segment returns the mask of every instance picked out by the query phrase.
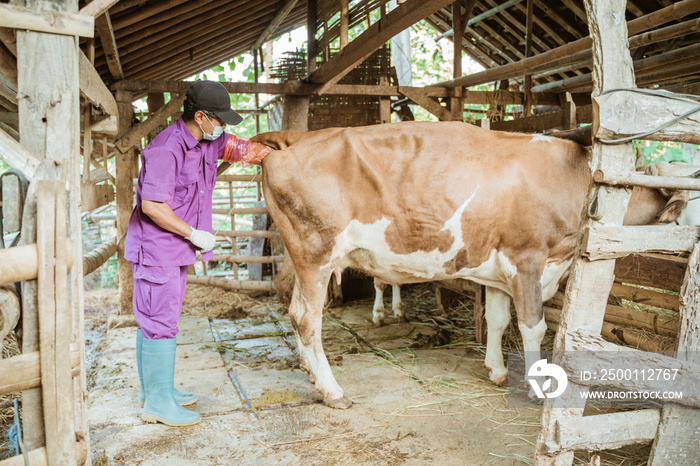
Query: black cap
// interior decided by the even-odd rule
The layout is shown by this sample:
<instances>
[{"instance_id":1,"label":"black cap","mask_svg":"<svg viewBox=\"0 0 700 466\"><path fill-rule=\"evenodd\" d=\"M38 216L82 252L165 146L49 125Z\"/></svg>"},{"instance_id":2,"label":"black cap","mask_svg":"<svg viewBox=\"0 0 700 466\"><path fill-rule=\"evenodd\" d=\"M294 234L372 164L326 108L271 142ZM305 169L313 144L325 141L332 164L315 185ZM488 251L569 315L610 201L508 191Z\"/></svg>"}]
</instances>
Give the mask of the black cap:
<instances>
[{"instance_id":1,"label":"black cap","mask_svg":"<svg viewBox=\"0 0 700 466\"><path fill-rule=\"evenodd\" d=\"M216 81L200 80L191 84L186 93L187 98L200 109L214 113L217 118L230 125L237 125L243 120L242 116L230 108L230 97L228 91L221 83Z\"/></svg>"}]
</instances>

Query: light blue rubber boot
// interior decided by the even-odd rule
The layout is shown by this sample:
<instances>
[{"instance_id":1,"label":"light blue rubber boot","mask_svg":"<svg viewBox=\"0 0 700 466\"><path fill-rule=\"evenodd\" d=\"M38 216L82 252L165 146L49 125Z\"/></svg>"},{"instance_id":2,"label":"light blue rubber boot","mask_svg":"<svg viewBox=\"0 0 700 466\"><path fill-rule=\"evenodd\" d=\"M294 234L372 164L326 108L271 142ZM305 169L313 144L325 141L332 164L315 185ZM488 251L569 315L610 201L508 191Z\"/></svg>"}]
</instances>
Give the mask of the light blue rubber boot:
<instances>
[{"instance_id":1,"label":"light blue rubber boot","mask_svg":"<svg viewBox=\"0 0 700 466\"><path fill-rule=\"evenodd\" d=\"M143 420L147 422L160 422L170 426L186 426L199 423L201 419L199 414L180 406L175 400L173 393L175 355L176 347L176 339L162 339L156 340L143 338L141 353L143 369L143 377L146 395L146 399L142 413Z\"/></svg>"},{"instance_id":2,"label":"light blue rubber boot","mask_svg":"<svg viewBox=\"0 0 700 466\"><path fill-rule=\"evenodd\" d=\"M136 355L138 372L140 384L139 399L141 407L143 407L145 402L146 397L143 380L141 358L141 351L143 338L143 334L140 328L137 329L136 346ZM195 393L187 392L181 392L177 389L173 389L173 392L176 402L182 406L188 406L198 401L198 398Z\"/></svg>"}]
</instances>

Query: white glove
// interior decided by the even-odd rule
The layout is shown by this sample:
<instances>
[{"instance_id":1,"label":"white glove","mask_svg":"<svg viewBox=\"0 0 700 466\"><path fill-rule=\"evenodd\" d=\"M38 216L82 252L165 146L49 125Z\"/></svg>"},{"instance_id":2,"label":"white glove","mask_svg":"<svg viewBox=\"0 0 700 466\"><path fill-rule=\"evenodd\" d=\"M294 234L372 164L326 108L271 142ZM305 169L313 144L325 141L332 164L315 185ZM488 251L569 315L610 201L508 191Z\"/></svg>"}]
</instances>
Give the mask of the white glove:
<instances>
[{"instance_id":1,"label":"white glove","mask_svg":"<svg viewBox=\"0 0 700 466\"><path fill-rule=\"evenodd\" d=\"M193 228L193 230L190 236L185 238L198 248L200 248L201 252L204 253L210 251L215 247L216 237L212 234L206 231L198 230Z\"/></svg>"}]
</instances>

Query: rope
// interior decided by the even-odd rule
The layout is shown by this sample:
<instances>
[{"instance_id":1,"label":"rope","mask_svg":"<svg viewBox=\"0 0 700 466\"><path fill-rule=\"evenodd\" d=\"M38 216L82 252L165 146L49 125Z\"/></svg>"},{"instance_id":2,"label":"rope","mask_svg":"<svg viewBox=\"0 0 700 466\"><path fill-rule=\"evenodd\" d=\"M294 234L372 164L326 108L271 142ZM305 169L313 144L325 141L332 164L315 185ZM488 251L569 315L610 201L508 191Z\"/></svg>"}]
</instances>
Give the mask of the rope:
<instances>
[{"instance_id":1,"label":"rope","mask_svg":"<svg viewBox=\"0 0 700 466\"><path fill-rule=\"evenodd\" d=\"M7 434L10 445L9 450L12 456L17 456L21 452L24 458L25 466L29 466L29 459L28 454L22 440L22 436L18 406L18 399L14 398L14 421Z\"/></svg>"},{"instance_id":2,"label":"rope","mask_svg":"<svg viewBox=\"0 0 700 466\"><path fill-rule=\"evenodd\" d=\"M668 121L649 131L635 134L630 136L614 139L599 139L599 141L605 144L617 144L632 141L630 140L639 139L662 130L686 118L695 113L700 112L700 105L697 100L692 99L694 96L687 94L677 94L662 90L658 90L631 88L626 89L623 88L619 89L614 89L603 92L601 95L609 94L615 92L626 91L649 95L658 96L682 102L696 104L696 107Z\"/></svg>"}]
</instances>

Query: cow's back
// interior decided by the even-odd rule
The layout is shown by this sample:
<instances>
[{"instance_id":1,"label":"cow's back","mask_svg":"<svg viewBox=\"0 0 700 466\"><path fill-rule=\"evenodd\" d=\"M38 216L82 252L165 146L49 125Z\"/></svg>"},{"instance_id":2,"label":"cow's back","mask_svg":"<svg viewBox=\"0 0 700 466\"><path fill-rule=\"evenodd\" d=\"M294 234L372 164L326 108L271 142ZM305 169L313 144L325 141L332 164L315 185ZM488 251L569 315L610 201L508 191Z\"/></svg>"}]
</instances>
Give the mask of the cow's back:
<instances>
[{"instance_id":1,"label":"cow's back","mask_svg":"<svg viewBox=\"0 0 700 466\"><path fill-rule=\"evenodd\" d=\"M305 261L321 263L328 260L340 234L353 225L377 225L377 244L398 255L445 253L454 247L456 232L464 244L451 265L453 271L483 263L494 249L509 251L529 249L545 251L547 256L569 255L573 249L581 210L590 178L586 150L569 141L523 134L494 132L459 122L406 122L366 127L323 130L298 137L284 150L274 152L264 159L264 187L271 213L290 248L301 250ZM258 141L266 142L264 134ZM345 236L342 241L354 241Z\"/></svg>"}]
</instances>

